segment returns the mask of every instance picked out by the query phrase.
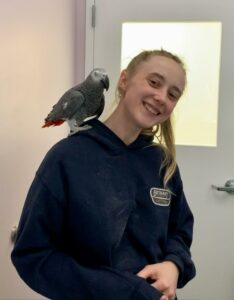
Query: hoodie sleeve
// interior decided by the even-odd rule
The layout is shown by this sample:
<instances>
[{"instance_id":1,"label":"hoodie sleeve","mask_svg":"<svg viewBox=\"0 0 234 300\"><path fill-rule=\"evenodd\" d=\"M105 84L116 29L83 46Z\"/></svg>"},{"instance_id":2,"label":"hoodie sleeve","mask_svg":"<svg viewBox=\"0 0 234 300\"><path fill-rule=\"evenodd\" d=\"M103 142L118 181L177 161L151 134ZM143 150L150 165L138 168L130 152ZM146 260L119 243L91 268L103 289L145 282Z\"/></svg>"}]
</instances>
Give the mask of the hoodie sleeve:
<instances>
[{"instance_id":1,"label":"hoodie sleeve","mask_svg":"<svg viewBox=\"0 0 234 300\"><path fill-rule=\"evenodd\" d=\"M63 230L66 217L66 206L55 195L51 193L47 186L37 174L30 188L22 213L15 245L11 255L12 261L20 276L29 287L46 297L56 300L89 300L93 299L98 300L160 300L161 293L153 288L143 279L133 274L127 272L123 272L107 267L88 268L81 265L70 255L62 251L59 245ZM60 176L54 176L55 186L61 186L58 181Z\"/></svg>"},{"instance_id":2,"label":"hoodie sleeve","mask_svg":"<svg viewBox=\"0 0 234 300\"><path fill-rule=\"evenodd\" d=\"M165 260L173 261L178 267L180 272L178 283L178 288L181 288L189 281L195 276L196 272L194 264L191 258L190 248L192 241L193 231L193 227L194 219L184 194L182 181L180 175L178 167L174 176L175 183L173 191L176 193L172 197L172 205L169 224L167 245L166 256Z\"/></svg>"}]
</instances>

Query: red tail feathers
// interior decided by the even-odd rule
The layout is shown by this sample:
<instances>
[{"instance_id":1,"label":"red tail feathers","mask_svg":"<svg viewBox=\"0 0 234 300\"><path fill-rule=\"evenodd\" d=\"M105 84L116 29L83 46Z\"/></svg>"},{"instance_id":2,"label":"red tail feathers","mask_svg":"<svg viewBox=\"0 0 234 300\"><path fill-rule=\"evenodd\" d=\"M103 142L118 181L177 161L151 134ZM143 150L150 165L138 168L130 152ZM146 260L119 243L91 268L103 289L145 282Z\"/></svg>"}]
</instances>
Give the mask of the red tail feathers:
<instances>
[{"instance_id":1,"label":"red tail feathers","mask_svg":"<svg viewBox=\"0 0 234 300\"><path fill-rule=\"evenodd\" d=\"M58 126L64 123L64 120L60 120L62 119L58 120L50 121L45 121L45 124L41 127L43 128L53 126Z\"/></svg>"}]
</instances>

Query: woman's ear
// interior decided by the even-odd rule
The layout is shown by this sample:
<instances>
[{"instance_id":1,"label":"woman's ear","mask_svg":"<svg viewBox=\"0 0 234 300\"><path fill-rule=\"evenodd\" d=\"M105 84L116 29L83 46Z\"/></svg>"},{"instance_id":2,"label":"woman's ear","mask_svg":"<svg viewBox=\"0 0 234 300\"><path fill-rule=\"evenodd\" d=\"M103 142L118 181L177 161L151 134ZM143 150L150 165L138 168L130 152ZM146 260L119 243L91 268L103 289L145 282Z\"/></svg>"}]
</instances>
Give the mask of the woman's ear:
<instances>
[{"instance_id":1,"label":"woman's ear","mask_svg":"<svg viewBox=\"0 0 234 300\"><path fill-rule=\"evenodd\" d=\"M126 70L122 70L122 73L121 71L118 83L118 89L120 93L121 91L121 94L124 94L126 90L128 78L127 72Z\"/></svg>"}]
</instances>

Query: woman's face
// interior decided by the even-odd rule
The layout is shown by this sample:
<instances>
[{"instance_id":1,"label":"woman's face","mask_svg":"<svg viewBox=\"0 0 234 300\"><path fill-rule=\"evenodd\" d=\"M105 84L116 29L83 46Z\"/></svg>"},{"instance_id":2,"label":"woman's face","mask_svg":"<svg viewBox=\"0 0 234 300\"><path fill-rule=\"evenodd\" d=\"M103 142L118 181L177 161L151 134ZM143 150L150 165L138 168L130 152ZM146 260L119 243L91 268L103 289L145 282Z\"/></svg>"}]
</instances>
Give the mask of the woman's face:
<instances>
[{"instance_id":1,"label":"woman's face","mask_svg":"<svg viewBox=\"0 0 234 300\"><path fill-rule=\"evenodd\" d=\"M123 95L119 104L120 105L125 116L136 128L140 129L149 128L155 125L163 122L168 119L183 92L185 85L185 76L184 71L180 65L170 58L162 56L153 56L146 61L139 64L135 73L129 78L127 71L123 71L120 76L119 85Z\"/></svg>"}]
</instances>

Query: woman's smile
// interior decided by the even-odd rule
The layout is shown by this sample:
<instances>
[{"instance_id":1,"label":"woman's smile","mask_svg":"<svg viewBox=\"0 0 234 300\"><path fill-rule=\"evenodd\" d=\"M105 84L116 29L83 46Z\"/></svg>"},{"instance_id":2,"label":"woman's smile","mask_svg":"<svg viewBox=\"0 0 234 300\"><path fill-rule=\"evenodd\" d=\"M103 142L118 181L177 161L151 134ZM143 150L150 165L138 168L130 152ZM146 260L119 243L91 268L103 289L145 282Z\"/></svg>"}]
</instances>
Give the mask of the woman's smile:
<instances>
[{"instance_id":1,"label":"woman's smile","mask_svg":"<svg viewBox=\"0 0 234 300\"><path fill-rule=\"evenodd\" d=\"M161 113L159 109L155 108L157 107L153 105L149 102L143 101L143 104L144 108L154 116L157 116Z\"/></svg>"}]
</instances>

